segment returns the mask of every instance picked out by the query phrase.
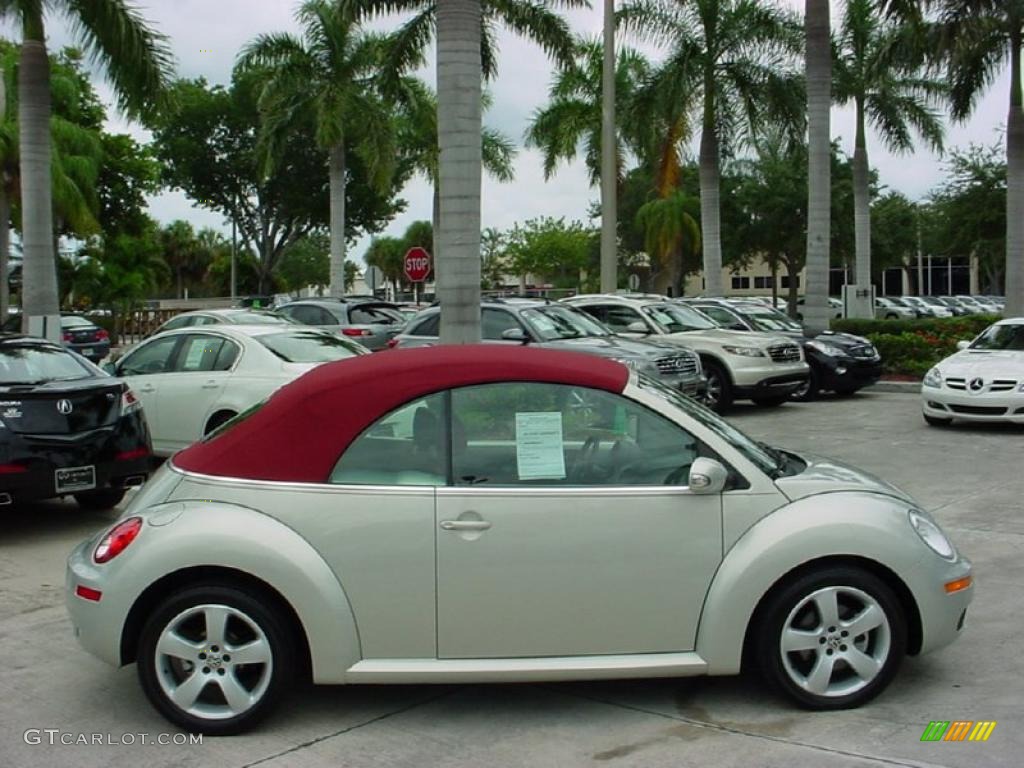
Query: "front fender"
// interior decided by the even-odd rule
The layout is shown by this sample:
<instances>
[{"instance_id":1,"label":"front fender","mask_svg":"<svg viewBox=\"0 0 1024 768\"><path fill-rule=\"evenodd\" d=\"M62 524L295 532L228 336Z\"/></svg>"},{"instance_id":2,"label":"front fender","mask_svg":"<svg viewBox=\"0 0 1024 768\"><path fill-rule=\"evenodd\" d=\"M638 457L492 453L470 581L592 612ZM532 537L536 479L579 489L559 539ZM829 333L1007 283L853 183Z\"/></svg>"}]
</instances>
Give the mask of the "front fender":
<instances>
[{"instance_id":1,"label":"front fender","mask_svg":"<svg viewBox=\"0 0 1024 768\"><path fill-rule=\"evenodd\" d=\"M314 682L343 683L346 670L361 659L361 647L354 616L343 588L328 565L309 543L288 526L256 510L239 505L209 501L195 500L169 503L138 513L147 523L135 547L128 547L121 556L111 561L104 600L122 606L119 634L130 609L150 585L173 573L196 567L216 567L240 571L263 581L277 591L293 607L308 641Z\"/></svg>"},{"instance_id":2,"label":"front fender","mask_svg":"<svg viewBox=\"0 0 1024 768\"><path fill-rule=\"evenodd\" d=\"M808 497L782 507L763 518L744 533L725 555L706 596L697 638L697 653L708 662L708 674L735 674L740 670L745 636L750 621L762 597L789 572L808 562L833 557L857 557L881 563L907 584L911 581L909 577L924 557L933 556L911 527L905 514L910 505L892 497L865 492L833 492Z\"/></svg>"}]
</instances>

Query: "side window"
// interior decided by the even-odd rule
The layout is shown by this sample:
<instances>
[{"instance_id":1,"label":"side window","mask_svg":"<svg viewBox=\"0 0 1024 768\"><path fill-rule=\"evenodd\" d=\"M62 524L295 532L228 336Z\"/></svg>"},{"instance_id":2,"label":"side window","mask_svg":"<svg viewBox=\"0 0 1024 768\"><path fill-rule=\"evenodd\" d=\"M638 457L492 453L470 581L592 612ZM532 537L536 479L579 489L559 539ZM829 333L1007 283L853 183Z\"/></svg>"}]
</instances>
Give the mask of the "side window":
<instances>
[{"instance_id":1,"label":"side window","mask_svg":"<svg viewBox=\"0 0 1024 768\"><path fill-rule=\"evenodd\" d=\"M528 485L583 486L620 485L687 485L689 466L698 455L709 455L694 437L674 423L627 398L604 391L559 385L532 383L505 383L458 389L452 392L452 466L455 485L507 486Z\"/></svg>"},{"instance_id":2,"label":"side window","mask_svg":"<svg viewBox=\"0 0 1024 768\"><path fill-rule=\"evenodd\" d=\"M120 375L143 375L167 372L172 370L172 362L175 350L181 340L181 336L172 336L158 339L145 343L136 350L125 356L118 368Z\"/></svg>"},{"instance_id":3,"label":"side window","mask_svg":"<svg viewBox=\"0 0 1024 768\"><path fill-rule=\"evenodd\" d=\"M193 324L196 318L193 316L178 316L169 320L161 326L160 330L163 331L172 330L187 327Z\"/></svg>"},{"instance_id":4,"label":"side window","mask_svg":"<svg viewBox=\"0 0 1024 768\"><path fill-rule=\"evenodd\" d=\"M215 363L225 343L224 338L207 335L191 334L186 337L177 359L175 371L180 372L207 372L215 370Z\"/></svg>"},{"instance_id":5,"label":"side window","mask_svg":"<svg viewBox=\"0 0 1024 768\"><path fill-rule=\"evenodd\" d=\"M607 312L605 307L600 305L575 305L579 309L585 312L589 315L603 324L607 325Z\"/></svg>"},{"instance_id":6,"label":"side window","mask_svg":"<svg viewBox=\"0 0 1024 768\"><path fill-rule=\"evenodd\" d=\"M301 323L309 325L314 325L329 324L323 318L324 314L320 308L312 305L301 305L281 310L289 316Z\"/></svg>"},{"instance_id":7,"label":"side window","mask_svg":"<svg viewBox=\"0 0 1024 768\"><path fill-rule=\"evenodd\" d=\"M439 322L440 316L438 312L419 322L414 328L409 331L410 335L416 336L435 337L439 336Z\"/></svg>"},{"instance_id":8,"label":"side window","mask_svg":"<svg viewBox=\"0 0 1024 768\"><path fill-rule=\"evenodd\" d=\"M646 329L647 324L638 312L632 308L623 306L609 306L605 308L606 316L604 322L612 330L617 332L628 331L631 323L639 322L643 323Z\"/></svg>"},{"instance_id":9,"label":"side window","mask_svg":"<svg viewBox=\"0 0 1024 768\"><path fill-rule=\"evenodd\" d=\"M235 343L225 339L216 358L212 371L227 371L231 369L240 354L240 347Z\"/></svg>"},{"instance_id":10,"label":"side window","mask_svg":"<svg viewBox=\"0 0 1024 768\"><path fill-rule=\"evenodd\" d=\"M209 316L200 315L195 317L194 322L190 325L197 326L202 326L207 325L218 324L218 320L216 318Z\"/></svg>"},{"instance_id":11,"label":"side window","mask_svg":"<svg viewBox=\"0 0 1024 768\"><path fill-rule=\"evenodd\" d=\"M444 425L447 419L444 394L435 394L404 405L381 419L364 431L346 450L332 471L329 482L333 484L366 485L445 485L447 475L447 451Z\"/></svg>"},{"instance_id":12,"label":"side window","mask_svg":"<svg viewBox=\"0 0 1024 768\"><path fill-rule=\"evenodd\" d=\"M481 338L488 340L502 340L502 335L504 331L512 329L523 330L522 326L511 313L501 310L483 308L482 317Z\"/></svg>"}]
</instances>

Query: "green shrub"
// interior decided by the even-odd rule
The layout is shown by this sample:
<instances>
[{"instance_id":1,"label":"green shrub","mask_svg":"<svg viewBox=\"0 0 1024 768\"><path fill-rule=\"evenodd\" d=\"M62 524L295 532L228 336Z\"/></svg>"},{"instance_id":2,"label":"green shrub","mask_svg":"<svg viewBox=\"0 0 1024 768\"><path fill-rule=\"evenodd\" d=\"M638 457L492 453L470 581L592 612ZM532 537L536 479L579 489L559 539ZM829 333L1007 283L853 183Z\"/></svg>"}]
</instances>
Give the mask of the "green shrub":
<instances>
[{"instance_id":1,"label":"green shrub","mask_svg":"<svg viewBox=\"0 0 1024 768\"><path fill-rule=\"evenodd\" d=\"M832 330L866 336L878 349L887 373L922 377L932 366L956 351L956 343L961 340L971 340L999 318L990 316L968 316L956 318L941 318L906 320L864 320L846 319L832 320Z\"/></svg>"}]
</instances>

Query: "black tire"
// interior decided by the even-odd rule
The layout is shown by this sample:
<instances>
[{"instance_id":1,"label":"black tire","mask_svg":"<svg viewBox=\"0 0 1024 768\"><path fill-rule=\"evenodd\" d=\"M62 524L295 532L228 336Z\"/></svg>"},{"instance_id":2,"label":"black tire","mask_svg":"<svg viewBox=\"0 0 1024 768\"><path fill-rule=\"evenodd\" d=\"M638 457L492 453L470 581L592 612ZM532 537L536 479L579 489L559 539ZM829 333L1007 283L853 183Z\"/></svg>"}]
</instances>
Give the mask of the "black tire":
<instances>
[{"instance_id":1,"label":"black tire","mask_svg":"<svg viewBox=\"0 0 1024 768\"><path fill-rule=\"evenodd\" d=\"M818 376L814 369L810 368L807 382L789 395L789 399L800 402L809 402L816 399L820 390L820 381Z\"/></svg>"},{"instance_id":2,"label":"black tire","mask_svg":"<svg viewBox=\"0 0 1024 768\"><path fill-rule=\"evenodd\" d=\"M834 710L858 707L881 693L893 679L906 652L907 636L906 620L901 604L891 588L872 573L850 566L822 566L797 577L771 594L759 613L760 620L755 627L757 663L768 682L804 708L814 710ZM869 631L852 637L844 622L854 620L871 603L880 610L884 621ZM784 652L781 647L784 629L791 625L796 630L794 637L808 636L809 647L803 650ZM879 665L868 681L859 676L847 659L862 659L872 656ZM810 691L812 674L818 663L831 664L828 678L822 678L825 685L822 693ZM833 625L816 607L815 594L827 606L829 594L834 595L838 620Z\"/></svg>"},{"instance_id":3,"label":"black tire","mask_svg":"<svg viewBox=\"0 0 1024 768\"><path fill-rule=\"evenodd\" d=\"M894 313L889 313L885 315L885 319L899 319L898 315Z\"/></svg>"},{"instance_id":4,"label":"black tire","mask_svg":"<svg viewBox=\"0 0 1024 768\"><path fill-rule=\"evenodd\" d=\"M156 709L171 722L189 732L216 735L235 734L251 728L277 705L295 679L296 659L294 641L283 612L263 596L228 585L192 586L170 595L150 615L141 632L138 654L138 673L143 690ZM176 624L178 636L185 636L200 648L194 661L182 662L163 653L157 660L158 641L171 624ZM198 690L193 704L212 708L209 715L201 716L183 709L171 699L163 685L173 682L178 686L186 685L193 675L204 675L207 679ZM262 633L269 650L269 663L232 664L227 651L259 637L253 630L253 625ZM201 606L228 607L234 617L224 622L224 647L208 642ZM247 708L234 715L222 692L224 684L237 684L248 693L259 697ZM187 616L190 609L198 619ZM253 688L246 686L254 680Z\"/></svg>"},{"instance_id":5,"label":"black tire","mask_svg":"<svg viewBox=\"0 0 1024 768\"><path fill-rule=\"evenodd\" d=\"M84 509L101 511L111 509L117 506L123 499L126 493L126 489L122 488L111 488L105 489L81 492L73 495L78 505Z\"/></svg>"},{"instance_id":6,"label":"black tire","mask_svg":"<svg viewBox=\"0 0 1024 768\"><path fill-rule=\"evenodd\" d=\"M859 387L846 387L842 388L838 388L834 390L835 394L840 397L851 397L859 391Z\"/></svg>"},{"instance_id":7,"label":"black tire","mask_svg":"<svg viewBox=\"0 0 1024 768\"><path fill-rule=\"evenodd\" d=\"M923 414L923 418L928 425L934 427L947 427L952 423L952 419L950 418L935 417L927 414Z\"/></svg>"},{"instance_id":8,"label":"black tire","mask_svg":"<svg viewBox=\"0 0 1024 768\"><path fill-rule=\"evenodd\" d=\"M720 413L728 409L732 405L733 397L731 380L725 368L715 360L702 360L705 375L707 379L707 387L705 397L705 403L713 410Z\"/></svg>"},{"instance_id":9,"label":"black tire","mask_svg":"<svg viewBox=\"0 0 1024 768\"><path fill-rule=\"evenodd\" d=\"M209 419L204 432L204 436L208 435L231 419L237 415L233 412L227 411L222 411L215 414Z\"/></svg>"}]
</instances>

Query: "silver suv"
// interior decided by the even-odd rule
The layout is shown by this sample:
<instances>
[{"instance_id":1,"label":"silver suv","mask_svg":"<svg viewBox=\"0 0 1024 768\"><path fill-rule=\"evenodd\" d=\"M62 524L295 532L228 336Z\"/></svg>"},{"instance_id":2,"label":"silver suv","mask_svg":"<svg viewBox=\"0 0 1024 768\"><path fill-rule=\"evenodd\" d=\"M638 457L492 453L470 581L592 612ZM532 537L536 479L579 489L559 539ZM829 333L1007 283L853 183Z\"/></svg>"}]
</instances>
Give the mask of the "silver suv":
<instances>
[{"instance_id":1,"label":"silver suv","mask_svg":"<svg viewBox=\"0 0 1024 768\"><path fill-rule=\"evenodd\" d=\"M701 363L697 354L689 347L620 338L580 310L550 301L518 299L507 301L496 299L482 302L481 333L484 343L529 344L534 346L586 353L614 359L692 397L702 395L705 384ZM440 308L435 306L425 310L410 320L405 330L391 341L388 346L406 348L438 344Z\"/></svg>"},{"instance_id":2,"label":"silver suv","mask_svg":"<svg viewBox=\"0 0 1024 768\"><path fill-rule=\"evenodd\" d=\"M577 296L562 301L585 311L617 333L692 347L700 356L707 381L707 402L717 410L724 410L736 399L749 399L762 406L775 406L787 402L791 393L806 384L810 373L800 345L780 335L745 332L724 329L692 307L660 297L611 294Z\"/></svg>"}]
</instances>

